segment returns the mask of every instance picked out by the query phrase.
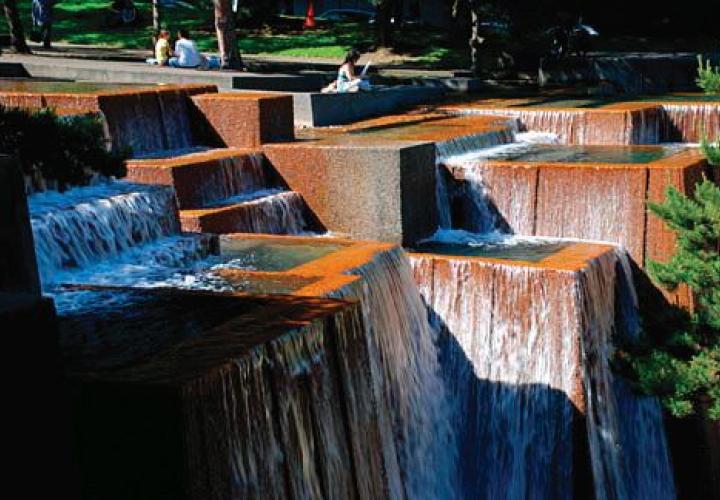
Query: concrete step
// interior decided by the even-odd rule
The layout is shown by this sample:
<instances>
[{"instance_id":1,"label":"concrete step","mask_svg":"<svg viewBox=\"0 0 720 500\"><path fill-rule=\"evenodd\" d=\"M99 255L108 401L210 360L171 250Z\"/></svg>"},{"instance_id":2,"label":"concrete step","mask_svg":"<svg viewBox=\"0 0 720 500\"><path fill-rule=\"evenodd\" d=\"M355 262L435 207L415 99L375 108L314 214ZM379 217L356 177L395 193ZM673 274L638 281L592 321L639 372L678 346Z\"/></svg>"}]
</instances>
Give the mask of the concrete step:
<instances>
[{"instance_id":1,"label":"concrete step","mask_svg":"<svg viewBox=\"0 0 720 500\"><path fill-rule=\"evenodd\" d=\"M247 194L267 188L270 184L266 176L264 158L261 152L254 150L235 148L208 149L160 152L127 161L128 173L127 179L133 182L170 185L174 187L177 194L178 204L181 209L189 209L207 207L213 203L239 195Z\"/></svg>"},{"instance_id":2,"label":"concrete step","mask_svg":"<svg viewBox=\"0 0 720 500\"><path fill-rule=\"evenodd\" d=\"M270 192L259 192L257 198L229 199L224 203L200 209L180 211L181 224L184 231L220 234L244 232L249 233L290 234L299 234L309 229L307 213L307 209L301 196L294 191Z\"/></svg>"}]
</instances>

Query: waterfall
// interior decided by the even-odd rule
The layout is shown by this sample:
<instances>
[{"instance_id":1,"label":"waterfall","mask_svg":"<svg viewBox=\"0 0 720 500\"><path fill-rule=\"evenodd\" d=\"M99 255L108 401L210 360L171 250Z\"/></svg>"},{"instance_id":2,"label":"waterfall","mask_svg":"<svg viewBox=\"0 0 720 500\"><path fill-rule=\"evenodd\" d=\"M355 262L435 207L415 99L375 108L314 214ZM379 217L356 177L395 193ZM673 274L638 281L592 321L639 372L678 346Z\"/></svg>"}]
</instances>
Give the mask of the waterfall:
<instances>
[{"instance_id":1,"label":"waterfall","mask_svg":"<svg viewBox=\"0 0 720 500\"><path fill-rule=\"evenodd\" d=\"M448 390L459 410L452 418L461 446L463 498L573 498L573 476L582 473L582 463L574 459L584 446L589 447L596 498L641 499L674 498L674 489L659 405L655 399L636 396L611 372L612 337L639 325L636 308L632 305L633 295L628 278L622 273L624 256L608 252L578 272L556 271L475 260L412 256L411 261L424 298L444 333L441 337L443 368ZM586 424L587 445L577 438L580 434L573 428L584 420Z\"/></svg>"},{"instance_id":2,"label":"waterfall","mask_svg":"<svg viewBox=\"0 0 720 500\"><path fill-rule=\"evenodd\" d=\"M648 105L640 108L628 109L620 107L614 108L584 109L534 108L530 107L517 109L493 108L463 109L461 114L472 114L506 116L517 120L519 130L550 133L557 135L559 143L583 145L597 144L616 145L645 144L658 144L662 138L660 121L661 111L657 106ZM718 107L714 109L716 117Z\"/></svg>"},{"instance_id":3,"label":"waterfall","mask_svg":"<svg viewBox=\"0 0 720 500\"><path fill-rule=\"evenodd\" d=\"M578 392L577 368L578 348L571 336L564 334L573 322L571 311L566 305L568 294L573 294L571 285L539 276L542 272L530 268L499 265L467 260L434 261L430 258L413 256L412 260L427 302L444 328L443 361L446 382L460 409L452 420L461 446L462 498L522 499L527 498L572 498L573 441L572 436L573 402L570 396Z\"/></svg>"},{"instance_id":4,"label":"waterfall","mask_svg":"<svg viewBox=\"0 0 720 500\"><path fill-rule=\"evenodd\" d=\"M513 142L515 139L515 123L509 123L508 125L497 130L470 135L456 137L452 139L441 141L436 143L437 158L445 158L464 154L476 150Z\"/></svg>"},{"instance_id":5,"label":"waterfall","mask_svg":"<svg viewBox=\"0 0 720 500\"><path fill-rule=\"evenodd\" d=\"M305 206L302 197L294 191L279 192L275 190L268 190L223 200L215 203L216 208L211 207L207 209L196 211L186 211L182 213L183 227L190 231L200 231L220 234L239 232L279 234L300 234L306 231L307 226ZM256 198L249 201L244 201L249 197Z\"/></svg>"},{"instance_id":6,"label":"waterfall","mask_svg":"<svg viewBox=\"0 0 720 500\"><path fill-rule=\"evenodd\" d=\"M188 96L182 91L169 91L164 89L113 95L103 98L101 105L102 113L108 125L108 130L114 146L119 147L131 146L134 154L139 154L164 150L192 147L193 141L187 102Z\"/></svg>"},{"instance_id":7,"label":"waterfall","mask_svg":"<svg viewBox=\"0 0 720 500\"><path fill-rule=\"evenodd\" d=\"M190 112L188 104L189 98L184 90L163 89L156 93L158 100L160 117L165 140L164 145L164 149L172 150L174 149L187 148L193 144L192 129L190 121Z\"/></svg>"},{"instance_id":8,"label":"waterfall","mask_svg":"<svg viewBox=\"0 0 720 500\"><path fill-rule=\"evenodd\" d=\"M337 349L338 342L350 342L363 330L357 307L337 314L332 322L316 320L266 343L257 345L246 355L235 359L210 375L196 379L186 387L184 414L188 423L184 434L188 449L187 471L194 480L190 486L191 498L204 499L246 498L255 499L276 498L280 499L357 498L356 476L359 482L380 481L382 476L360 477L368 470L354 468L350 448L365 445L357 441L372 436L372 421L361 422L365 427L349 434L351 423L346 419L344 406L354 394L343 395L343 389L370 383L362 371L345 372L339 369L337 360L349 354Z\"/></svg>"},{"instance_id":9,"label":"waterfall","mask_svg":"<svg viewBox=\"0 0 720 500\"><path fill-rule=\"evenodd\" d=\"M485 149L513 143L516 136L514 126L475 135L459 137L455 139L436 143L436 199L439 221L438 228L449 229L452 225L451 202L455 183L444 164L450 162L455 158ZM484 194L480 188L476 193L473 189L471 193L471 201L481 215L479 219L482 232L494 229L495 223L486 200L482 199Z\"/></svg>"},{"instance_id":10,"label":"waterfall","mask_svg":"<svg viewBox=\"0 0 720 500\"><path fill-rule=\"evenodd\" d=\"M575 144L585 136L585 122L583 110L533 109L526 108L520 109L494 108L468 108L460 111L461 114L472 114L496 116L506 116L514 119L518 122L517 129L523 131L544 132L556 134L560 143L565 144Z\"/></svg>"},{"instance_id":11,"label":"waterfall","mask_svg":"<svg viewBox=\"0 0 720 500\"><path fill-rule=\"evenodd\" d=\"M379 407L389 410L389 422L381 422L383 454L386 472L390 485L389 498L404 498L403 492L411 499L428 499L457 498L457 447L450 417L454 412L450 406L453 402L446 397L435 341L436 333L428 321L426 310L413 279L410 267L403 251L397 248L378 255L369 263L351 272L363 278L361 285L351 285L337 294L341 296L358 296L361 300L370 358L370 368Z\"/></svg>"},{"instance_id":12,"label":"waterfall","mask_svg":"<svg viewBox=\"0 0 720 500\"><path fill-rule=\"evenodd\" d=\"M259 152L245 155L220 158L217 167L211 170L210 175L205 175L199 183L191 186L193 199L197 200L197 206L204 206L239 195L246 194L265 189L268 184L264 172L264 157Z\"/></svg>"},{"instance_id":13,"label":"waterfall","mask_svg":"<svg viewBox=\"0 0 720 500\"><path fill-rule=\"evenodd\" d=\"M112 182L107 184L73 189L64 193L44 192L29 197L30 214L37 259L42 281L45 286L64 281L71 282L120 283L130 284L157 273L156 267L171 268L183 267L209 254L209 237L197 235L181 236L173 189L163 186L138 185L122 182Z\"/></svg>"},{"instance_id":14,"label":"waterfall","mask_svg":"<svg viewBox=\"0 0 720 500\"><path fill-rule=\"evenodd\" d=\"M613 375L610 365L614 348L613 339L636 338L639 334L639 322L636 299L633 291L622 290L632 285L632 279L625 275L628 271L627 254L606 254L591 262L589 269L583 272L579 284L579 292L583 294L585 307L580 310L579 321L583 331L581 343L587 406L586 416L596 498L619 499L675 499L673 476L663 425L661 410L657 399L633 394L622 379ZM626 303L616 304L616 298ZM619 317L614 316L619 310Z\"/></svg>"},{"instance_id":15,"label":"waterfall","mask_svg":"<svg viewBox=\"0 0 720 500\"><path fill-rule=\"evenodd\" d=\"M706 104L662 104L663 111L661 115L660 134L663 142L684 142L699 143L704 132L710 140L720 137L720 104L716 103Z\"/></svg>"}]
</instances>

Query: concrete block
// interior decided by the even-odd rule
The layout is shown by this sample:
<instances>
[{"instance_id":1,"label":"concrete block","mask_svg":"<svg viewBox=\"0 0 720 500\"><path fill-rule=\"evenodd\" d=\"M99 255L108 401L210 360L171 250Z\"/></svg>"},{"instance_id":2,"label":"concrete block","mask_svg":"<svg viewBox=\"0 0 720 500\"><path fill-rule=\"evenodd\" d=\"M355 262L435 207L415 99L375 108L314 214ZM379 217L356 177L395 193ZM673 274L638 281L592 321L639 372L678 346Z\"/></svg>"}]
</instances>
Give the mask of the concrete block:
<instances>
[{"instance_id":1,"label":"concrete block","mask_svg":"<svg viewBox=\"0 0 720 500\"><path fill-rule=\"evenodd\" d=\"M27 204L23 176L19 165L14 159L7 156L0 156L0 290L40 295L40 284L36 260L34 245Z\"/></svg>"},{"instance_id":2,"label":"concrete block","mask_svg":"<svg viewBox=\"0 0 720 500\"><path fill-rule=\"evenodd\" d=\"M260 93L222 93L193 96L192 101L207 122L210 139L218 145L230 147L256 147L266 143L286 141L294 138L293 113L292 97L288 95Z\"/></svg>"},{"instance_id":3,"label":"concrete block","mask_svg":"<svg viewBox=\"0 0 720 500\"><path fill-rule=\"evenodd\" d=\"M433 101L442 97L445 93L445 89L440 87L422 86L403 86L377 89L369 92L339 93L326 94L320 93L299 93L293 94L293 98L295 114L295 125L299 127L317 127L344 124L392 112L404 107Z\"/></svg>"},{"instance_id":4,"label":"concrete block","mask_svg":"<svg viewBox=\"0 0 720 500\"><path fill-rule=\"evenodd\" d=\"M433 233L437 226L437 217L435 199L435 148L432 143L406 142L383 143L379 141L353 142L350 138L344 137L333 143L290 143L265 146L264 151L271 164L292 190L301 194L311 210L326 229L360 239L371 239L399 243L410 244Z\"/></svg>"}]
</instances>

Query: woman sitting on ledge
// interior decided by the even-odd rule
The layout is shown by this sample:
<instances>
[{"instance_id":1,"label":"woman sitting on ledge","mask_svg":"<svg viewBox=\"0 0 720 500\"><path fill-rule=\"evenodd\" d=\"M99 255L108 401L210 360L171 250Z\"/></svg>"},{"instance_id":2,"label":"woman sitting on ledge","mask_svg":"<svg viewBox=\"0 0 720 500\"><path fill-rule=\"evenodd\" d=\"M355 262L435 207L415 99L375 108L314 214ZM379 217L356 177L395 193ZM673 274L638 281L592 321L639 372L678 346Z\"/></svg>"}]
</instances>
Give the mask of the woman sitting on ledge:
<instances>
[{"instance_id":1,"label":"woman sitting on ledge","mask_svg":"<svg viewBox=\"0 0 720 500\"><path fill-rule=\"evenodd\" d=\"M370 83L363 79L365 75L356 76L356 65L361 56L360 52L355 49L351 49L346 55L343 64L339 67L337 80L324 89L323 92L336 92L340 93L349 92L357 92L359 89L365 91L370 90Z\"/></svg>"}]
</instances>

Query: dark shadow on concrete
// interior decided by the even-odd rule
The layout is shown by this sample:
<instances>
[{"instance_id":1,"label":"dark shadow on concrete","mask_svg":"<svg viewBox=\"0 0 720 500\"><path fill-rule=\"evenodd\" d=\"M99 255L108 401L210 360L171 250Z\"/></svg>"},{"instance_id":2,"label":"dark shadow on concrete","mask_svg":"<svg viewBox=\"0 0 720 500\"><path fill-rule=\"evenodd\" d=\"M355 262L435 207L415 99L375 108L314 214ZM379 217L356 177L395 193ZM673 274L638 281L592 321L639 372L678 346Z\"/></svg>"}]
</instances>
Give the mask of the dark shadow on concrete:
<instances>
[{"instance_id":1,"label":"dark shadow on concrete","mask_svg":"<svg viewBox=\"0 0 720 500\"><path fill-rule=\"evenodd\" d=\"M509 488L510 477L501 475L519 464L513 462L513 444L509 440L513 432L523 434L530 439L518 446L526 451L519 466L523 471L525 479L524 498L593 498L594 493L586 426L584 417L573 404L565 393L544 384L517 385L481 379L475 375L471 361L448 328L434 310L428 308L429 320L440 329L438 348L446 387L451 388L451 404L456 405L457 413L453 426L458 434L461 494L461 498L489 498L500 489L488 489L489 484ZM533 457L547 454L547 443L552 443L551 457L544 467L539 467ZM542 443L540 435L549 439ZM521 413L525 418L519 421Z\"/></svg>"}]
</instances>

